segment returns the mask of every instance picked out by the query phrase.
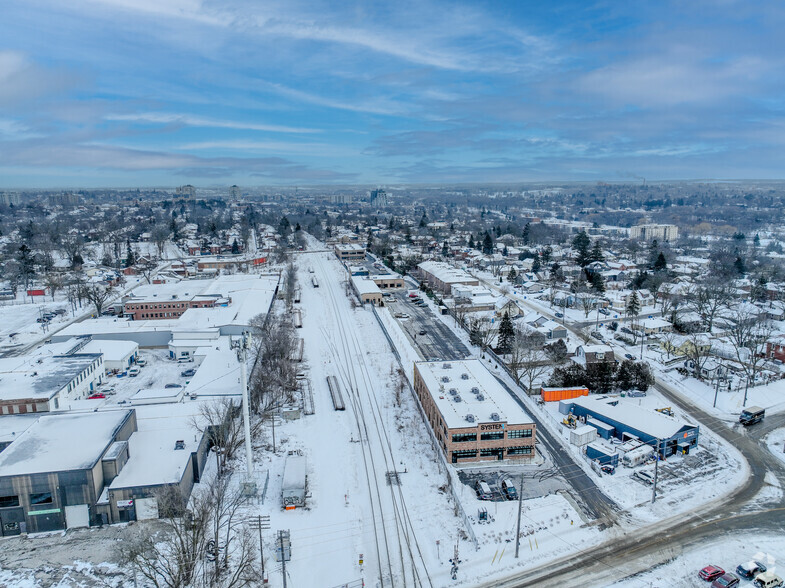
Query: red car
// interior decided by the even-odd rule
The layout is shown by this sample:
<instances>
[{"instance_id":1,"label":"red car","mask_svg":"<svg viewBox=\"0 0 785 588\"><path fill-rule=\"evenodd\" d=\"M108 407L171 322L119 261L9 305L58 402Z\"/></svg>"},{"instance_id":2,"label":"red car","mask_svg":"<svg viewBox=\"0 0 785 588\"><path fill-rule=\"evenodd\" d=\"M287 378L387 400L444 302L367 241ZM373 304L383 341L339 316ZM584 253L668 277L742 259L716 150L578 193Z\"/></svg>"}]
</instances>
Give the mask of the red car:
<instances>
[{"instance_id":1,"label":"red car","mask_svg":"<svg viewBox=\"0 0 785 588\"><path fill-rule=\"evenodd\" d=\"M721 576L726 572L718 566L710 565L703 568L699 573L699 578L706 581L712 581Z\"/></svg>"},{"instance_id":2,"label":"red car","mask_svg":"<svg viewBox=\"0 0 785 588\"><path fill-rule=\"evenodd\" d=\"M101 393L97 393L88 397L88 399L104 399L106 398L105 394Z\"/></svg>"}]
</instances>

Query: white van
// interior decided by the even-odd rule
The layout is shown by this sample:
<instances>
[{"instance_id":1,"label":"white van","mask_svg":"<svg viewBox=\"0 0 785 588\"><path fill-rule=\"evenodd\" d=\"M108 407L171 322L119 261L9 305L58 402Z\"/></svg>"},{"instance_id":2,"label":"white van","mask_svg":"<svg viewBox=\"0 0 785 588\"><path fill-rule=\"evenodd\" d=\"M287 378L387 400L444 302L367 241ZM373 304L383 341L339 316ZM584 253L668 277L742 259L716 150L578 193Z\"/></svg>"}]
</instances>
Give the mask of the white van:
<instances>
[{"instance_id":1,"label":"white van","mask_svg":"<svg viewBox=\"0 0 785 588\"><path fill-rule=\"evenodd\" d=\"M147 360L143 357L137 357L136 360L136 365L143 367L147 365Z\"/></svg>"},{"instance_id":2,"label":"white van","mask_svg":"<svg viewBox=\"0 0 785 588\"><path fill-rule=\"evenodd\" d=\"M139 375L141 371L140 368L136 367L130 367L128 371L128 376L131 377L135 377Z\"/></svg>"}]
</instances>

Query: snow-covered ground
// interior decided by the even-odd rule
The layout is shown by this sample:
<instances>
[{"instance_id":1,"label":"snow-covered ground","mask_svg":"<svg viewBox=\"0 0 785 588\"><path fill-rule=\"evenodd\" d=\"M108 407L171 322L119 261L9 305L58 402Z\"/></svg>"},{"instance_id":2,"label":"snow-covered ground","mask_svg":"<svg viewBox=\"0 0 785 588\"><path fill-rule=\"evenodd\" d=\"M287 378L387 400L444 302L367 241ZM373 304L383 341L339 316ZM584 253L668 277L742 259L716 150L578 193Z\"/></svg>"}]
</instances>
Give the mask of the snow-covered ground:
<instances>
[{"instance_id":1,"label":"snow-covered ground","mask_svg":"<svg viewBox=\"0 0 785 588\"><path fill-rule=\"evenodd\" d=\"M612 584L612 588L649 588L665 586L672 588L685 588L697 586L710 586L698 577L699 570L708 565L716 565L729 572L735 572L737 565L753 559L765 564L768 569L781 576L785 570L785 554L781 537L772 535L764 535L753 533L745 533L736 535L725 535L710 543L706 543L683 550L680 546L672 546L673 553L670 560L645 572L624 579ZM740 586L753 586L750 581L742 581ZM620 564L620 575L623 575L623 564Z\"/></svg>"}]
</instances>

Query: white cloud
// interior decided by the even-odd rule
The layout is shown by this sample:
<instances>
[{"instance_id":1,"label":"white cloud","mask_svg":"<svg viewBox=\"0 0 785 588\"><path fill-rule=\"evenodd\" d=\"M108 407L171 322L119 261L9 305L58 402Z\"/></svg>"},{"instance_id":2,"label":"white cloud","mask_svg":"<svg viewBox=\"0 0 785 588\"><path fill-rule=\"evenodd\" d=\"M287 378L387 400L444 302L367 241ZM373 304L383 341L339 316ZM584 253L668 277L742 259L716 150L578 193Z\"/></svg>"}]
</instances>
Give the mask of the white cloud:
<instances>
[{"instance_id":1,"label":"white cloud","mask_svg":"<svg viewBox=\"0 0 785 588\"><path fill-rule=\"evenodd\" d=\"M144 122L168 125L182 125L198 127L224 128L233 129L285 133L318 133L322 131L316 129L253 123L247 122L213 119L183 114L154 112L146 113L124 114L110 114L105 116L105 120L133 122Z\"/></svg>"}]
</instances>

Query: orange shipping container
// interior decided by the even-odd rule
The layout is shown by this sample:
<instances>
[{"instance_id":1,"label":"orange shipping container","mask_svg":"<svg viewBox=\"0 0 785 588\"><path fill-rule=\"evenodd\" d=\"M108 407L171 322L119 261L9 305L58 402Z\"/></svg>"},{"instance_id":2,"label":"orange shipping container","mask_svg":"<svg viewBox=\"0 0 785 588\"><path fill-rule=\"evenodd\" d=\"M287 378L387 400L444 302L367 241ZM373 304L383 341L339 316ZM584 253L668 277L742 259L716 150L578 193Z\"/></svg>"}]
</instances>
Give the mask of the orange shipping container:
<instances>
[{"instance_id":1,"label":"orange shipping container","mask_svg":"<svg viewBox=\"0 0 785 588\"><path fill-rule=\"evenodd\" d=\"M543 387L541 392L543 401L549 402L575 398L582 396L588 396L589 392L588 388L584 387L562 388L547 388Z\"/></svg>"}]
</instances>

